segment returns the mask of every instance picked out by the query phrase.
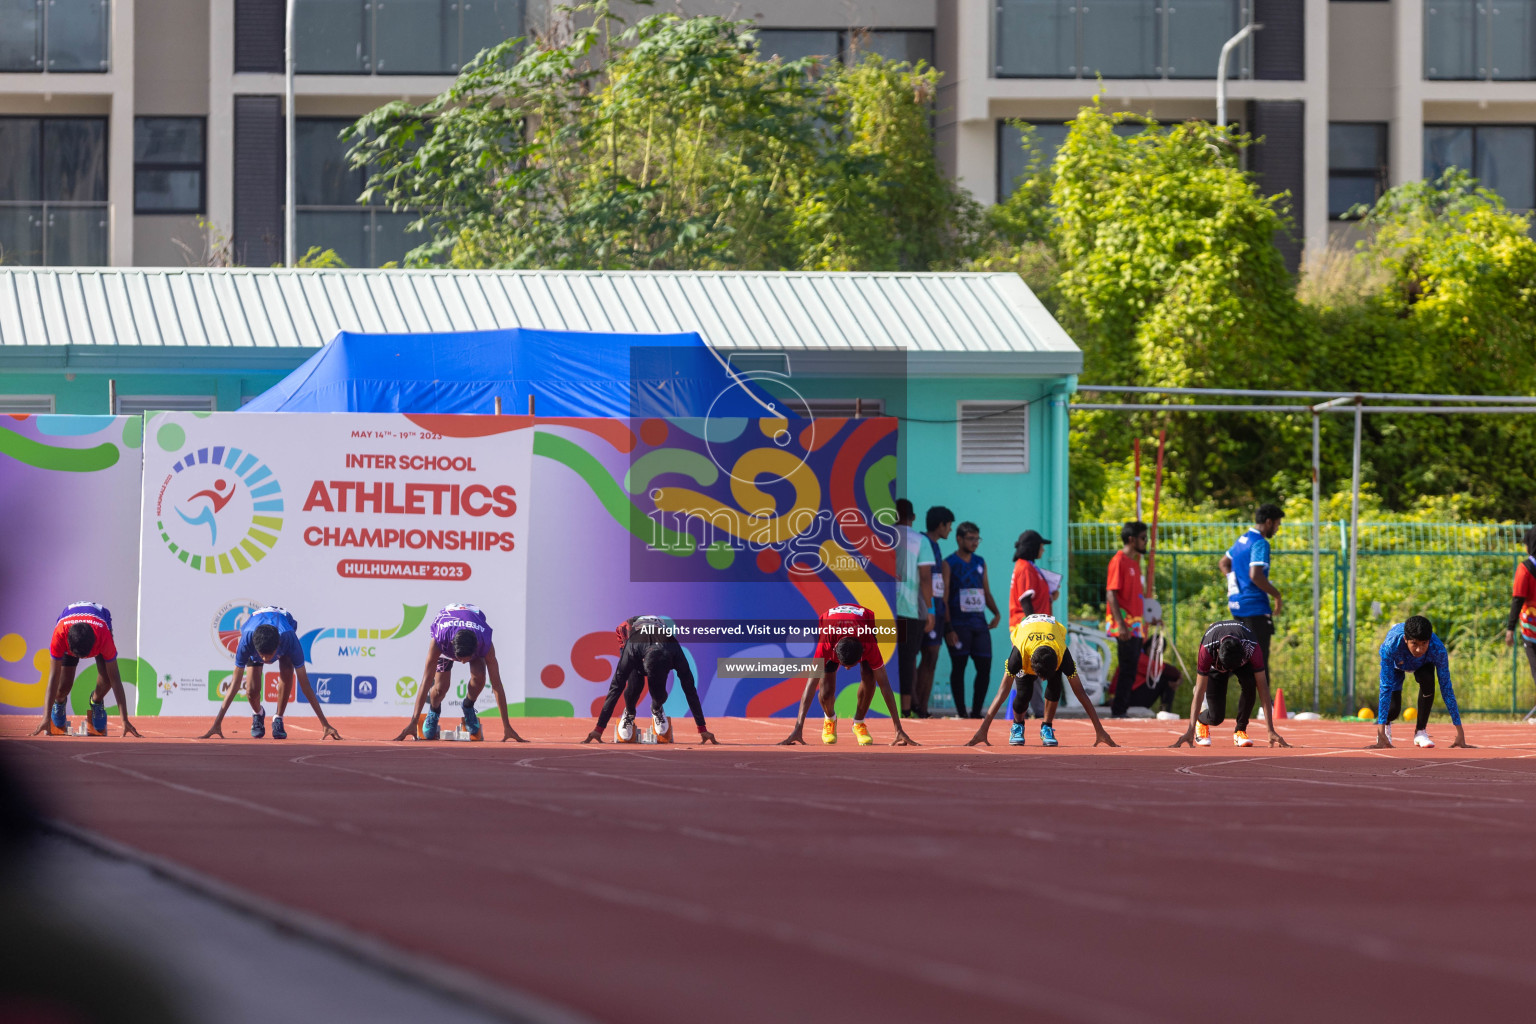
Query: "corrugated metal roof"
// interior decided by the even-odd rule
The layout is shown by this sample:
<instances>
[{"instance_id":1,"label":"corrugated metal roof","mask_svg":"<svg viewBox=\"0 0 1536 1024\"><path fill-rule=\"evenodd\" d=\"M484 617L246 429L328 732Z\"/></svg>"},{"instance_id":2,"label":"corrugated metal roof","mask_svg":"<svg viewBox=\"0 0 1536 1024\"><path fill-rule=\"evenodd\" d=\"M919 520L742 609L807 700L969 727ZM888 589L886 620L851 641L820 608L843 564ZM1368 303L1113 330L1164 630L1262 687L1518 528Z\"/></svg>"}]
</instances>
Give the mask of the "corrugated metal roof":
<instances>
[{"instance_id":1,"label":"corrugated metal roof","mask_svg":"<svg viewBox=\"0 0 1536 1024\"><path fill-rule=\"evenodd\" d=\"M902 348L934 368L944 363L1007 365L1037 373L1077 373L1082 354L1019 277L1004 273L745 273L378 270L0 268L0 356L39 346L150 346L210 349L319 347L341 330L378 333L489 329L519 326L549 329L646 333L696 331L717 350L817 352L852 355L875 349Z\"/></svg>"}]
</instances>

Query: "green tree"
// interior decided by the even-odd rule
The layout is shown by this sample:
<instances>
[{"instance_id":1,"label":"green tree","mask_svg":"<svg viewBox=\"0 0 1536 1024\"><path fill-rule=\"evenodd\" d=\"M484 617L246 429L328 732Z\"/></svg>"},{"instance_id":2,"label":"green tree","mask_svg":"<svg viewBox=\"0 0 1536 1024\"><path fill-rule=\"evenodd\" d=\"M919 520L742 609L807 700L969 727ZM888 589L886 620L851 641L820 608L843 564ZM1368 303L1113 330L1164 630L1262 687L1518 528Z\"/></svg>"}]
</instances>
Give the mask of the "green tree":
<instances>
[{"instance_id":1,"label":"green tree","mask_svg":"<svg viewBox=\"0 0 1536 1024\"><path fill-rule=\"evenodd\" d=\"M431 240L411 253L410 262L446 257L456 266L695 269L900 269L952 263L974 239L975 207L936 166L929 122L938 73L872 57L850 66L759 59L752 23L668 13L649 15L630 27L599 0L577 8L590 21L561 46L510 41L479 56L446 92L421 106L393 103L364 117L350 130L355 165L371 168L370 191L396 209L415 210Z\"/></svg>"},{"instance_id":2,"label":"green tree","mask_svg":"<svg viewBox=\"0 0 1536 1024\"><path fill-rule=\"evenodd\" d=\"M1204 387L1294 387L1298 379L1298 355L1310 344L1315 327L1296 302L1294 286L1273 239L1286 226L1284 196L1263 196L1239 166L1238 157L1251 138L1197 121L1164 127L1153 120L1105 113L1096 105L1081 110L1055 160L1051 189L1052 239L1063 269L1055 286L1058 317L1085 352L1084 378L1095 383ZM1186 494L1249 495L1256 480L1269 479L1293 462L1300 426L1272 416L1225 417L1217 431L1201 416L1157 414L1170 435L1170 486ZM1129 447L1124 413L1105 414L1084 421L1078 435L1104 460L1120 461ZM1144 125L1129 137L1114 130L1129 121Z\"/></svg>"}]
</instances>

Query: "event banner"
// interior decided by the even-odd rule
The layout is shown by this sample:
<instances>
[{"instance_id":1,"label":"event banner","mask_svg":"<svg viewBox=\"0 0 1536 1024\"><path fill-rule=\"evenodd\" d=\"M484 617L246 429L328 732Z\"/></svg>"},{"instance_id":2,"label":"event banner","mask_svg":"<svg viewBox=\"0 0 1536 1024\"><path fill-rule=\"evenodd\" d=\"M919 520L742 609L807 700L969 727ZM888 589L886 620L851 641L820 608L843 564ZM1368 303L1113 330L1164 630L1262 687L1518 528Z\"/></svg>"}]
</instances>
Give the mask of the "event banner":
<instances>
[{"instance_id":1,"label":"event banner","mask_svg":"<svg viewBox=\"0 0 1536 1024\"><path fill-rule=\"evenodd\" d=\"M894 503L898 467L896 419L749 420L711 419L539 421L533 437L532 533L538 540L528 555L527 707L551 714L592 715L606 694L617 650L614 627L637 613L670 617L692 664L706 716L793 715L806 684L805 674L721 672L721 661L804 659L814 651L820 613L851 601L873 610L891 680L895 684L893 604L896 586ZM840 672L838 710L851 715L859 673ZM684 696L674 677L668 697L668 713L687 717Z\"/></svg>"},{"instance_id":2,"label":"event banner","mask_svg":"<svg viewBox=\"0 0 1536 1024\"><path fill-rule=\"evenodd\" d=\"M231 684L235 649L245 620L261 606L281 606L296 618L309 679L328 715L406 715L422 682L432 617L448 603L477 605L488 618L513 715L524 713L522 671L529 530L530 429L501 430L517 418L375 414L154 413L146 417L141 515L142 551L140 650L158 670L163 714L212 715ZM263 673L265 698L275 701L281 686L275 663ZM463 694L469 671L457 666L450 701ZM495 707L489 687L479 707Z\"/></svg>"},{"instance_id":3,"label":"event banner","mask_svg":"<svg viewBox=\"0 0 1536 1024\"><path fill-rule=\"evenodd\" d=\"M154 686L136 687L139 679L152 680L155 672L136 657L138 532L134 510L139 499L141 420L138 416L8 415L0 415L0 623L0 714L42 715L50 666L49 641L59 614L67 604L79 601L100 602L111 611L126 695L139 714L157 711ZM72 692L73 714L83 713L97 679L95 665L82 665Z\"/></svg>"}]
</instances>

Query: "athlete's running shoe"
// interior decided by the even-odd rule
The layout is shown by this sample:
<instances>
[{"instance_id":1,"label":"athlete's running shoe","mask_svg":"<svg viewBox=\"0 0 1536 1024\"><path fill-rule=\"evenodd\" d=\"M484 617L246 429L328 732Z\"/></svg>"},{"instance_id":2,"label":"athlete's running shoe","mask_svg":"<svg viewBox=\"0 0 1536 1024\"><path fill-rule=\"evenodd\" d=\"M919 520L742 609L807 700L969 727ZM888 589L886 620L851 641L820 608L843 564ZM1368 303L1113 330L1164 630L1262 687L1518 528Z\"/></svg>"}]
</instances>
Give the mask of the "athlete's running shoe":
<instances>
[{"instance_id":1,"label":"athlete's running shoe","mask_svg":"<svg viewBox=\"0 0 1536 1024\"><path fill-rule=\"evenodd\" d=\"M835 719L826 719L823 724L822 739L824 744L835 744L837 741L837 728Z\"/></svg>"},{"instance_id":2,"label":"athlete's running shoe","mask_svg":"<svg viewBox=\"0 0 1536 1024\"><path fill-rule=\"evenodd\" d=\"M1054 732L1054 728L1052 724L1043 723L1040 727L1040 738L1042 746L1049 747L1056 747L1058 742Z\"/></svg>"},{"instance_id":3,"label":"athlete's running shoe","mask_svg":"<svg viewBox=\"0 0 1536 1024\"><path fill-rule=\"evenodd\" d=\"M466 698L462 703L464 729L469 733L472 741L483 741L483 731L482 726L478 718L478 714L470 700Z\"/></svg>"},{"instance_id":4,"label":"athlete's running shoe","mask_svg":"<svg viewBox=\"0 0 1536 1024\"><path fill-rule=\"evenodd\" d=\"M250 731L253 739L259 739L264 737L265 733L265 715L264 708L258 711L253 712Z\"/></svg>"},{"instance_id":5,"label":"athlete's running shoe","mask_svg":"<svg viewBox=\"0 0 1536 1024\"><path fill-rule=\"evenodd\" d=\"M1435 744L1425 729L1415 732L1413 743L1416 747L1425 748L1434 748Z\"/></svg>"},{"instance_id":6,"label":"athlete's running shoe","mask_svg":"<svg viewBox=\"0 0 1536 1024\"><path fill-rule=\"evenodd\" d=\"M89 707L87 722L87 735L94 736L106 736L107 715L104 703L92 702Z\"/></svg>"},{"instance_id":7,"label":"athlete's running shoe","mask_svg":"<svg viewBox=\"0 0 1536 1024\"><path fill-rule=\"evenodd\" d=\"M65 714L65 705L62 701L51 705L49 720L49 735L68 735L70 723Z\"/></svg>"},{"instance_id":8,"label":"athlete's running shoe","mask_svg":"<svg viewBox=\"0 0 1536 1024\"><path fill-rule=\"evenodd\" d=\"M855 722L852 728L858 744L862 746L873 744L873 739L865 723L861 722Z\"/></svg>"},{"instance_id":9,"label":"athlete's running shoe","mask_svg":"<svg viewBox=\"0 0 1536 1024\"><path fill-rule=\"evenodd\" d=\"M285 740L287 736L284 726L283 717L279 715L274 715L272 723L272 738L275 740Z\"/></svg>"},{"instance_id":10,"label":"athlete's running shoe","mask_svg":"<svg viewBox=\"0 0 1536 1024\"><path fill-rule=\"evenodd\" d=\"M625 712L616 728L615 737L615 743L633 743L638 742L635 721L632 715Z\"/></svg>"},{"instance_id":11,"label":"athlete's running shoe","mask_svg":"<svg viewBox=\"0 0 1536 1024\"><path fill-rule=\"evenodd\" d=\"M1200 746L1211 746L1210 731L1209 726L1204 723L1197 720L1195 728L1194 744Z\"/></svg>"},{"instance_id":12,"label":"athlete's running shoe","mask_svg":"<svg viewBox=\"0 0 1536 1024\"><path fill-rule=\"evenodd\" d=\"M1235 730L1233 736L1234 745L1238 747L1252 747L1254 744L1245 731L1241 730Z\"/></svg>"},{"instance_id":13,"label":"athlete's running shoe","mask_svg":"<svg viewBox=\"0 0 1536 1024\"><path fill-rule=\"evenodd\" d=\"M422 741L434 741L439 740L441 735L440 722L440 709L433 709L429 708L426 713L421 723L419 736Z\"/></svg>"},{"instance_id":14,"label":"athlete's running shoe","mask_svg":"<svg viewBox=\"0 0 1536 1024\"><path fill-rule=\"evenodd\" d=\"M653 707L653 730L656 743L661 744L669 744L673 742L673 736L670 722L662 709Z\"/></svg>"},{"instance_id":15,"label":"athlete's running shoe","mask_svg":"<svg viewBox=\"0 0 1536 1024\"><path fill-rule=\"evenodd\" d=\"M1012 722L1009 737L1009 745L1014 746L1022 746L1026 744L1026 739L1025 724L1018 722Z\"/></svg>"}]
</instances>

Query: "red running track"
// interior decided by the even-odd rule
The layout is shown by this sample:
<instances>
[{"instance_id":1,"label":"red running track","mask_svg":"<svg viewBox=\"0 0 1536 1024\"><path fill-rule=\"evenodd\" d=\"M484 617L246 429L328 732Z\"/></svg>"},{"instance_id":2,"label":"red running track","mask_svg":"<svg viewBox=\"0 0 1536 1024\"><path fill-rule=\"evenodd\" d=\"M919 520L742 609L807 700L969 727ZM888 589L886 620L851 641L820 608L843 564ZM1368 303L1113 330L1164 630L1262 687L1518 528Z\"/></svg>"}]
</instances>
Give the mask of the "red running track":
<instances>
[{"instance_id":1,"label":"red running track","mask_svg":"<svg viewBox=\"0 0 1536 1024\"><path fill-rule=\"evenodd\" d=\"M964 722L914 722L921 750L814 746L787 750L756 745L783 734L785 722L719 722L724 747L583 747L574 744L587 722L536 720L517 724L544 742L525 745L54 739L7 743L8 760L21 766L59 818L243 889L588 1015L607 1021L1219 1021L1528 1019L1536 984L1527 938L1536 908L1536 729L1512 724L1468 726L1478 750L1362 752L1371 726L1287 722L1294 749L1166 751L1171 723L1116 724L1124 749L1092 751L1082 722L1061 723L1062 749L1010 748L963 749ZM344 734L381 736L390 724L343 720ZM189 735L193 723L149 720L152 731Z\"/></svg>"}]
</instances>

